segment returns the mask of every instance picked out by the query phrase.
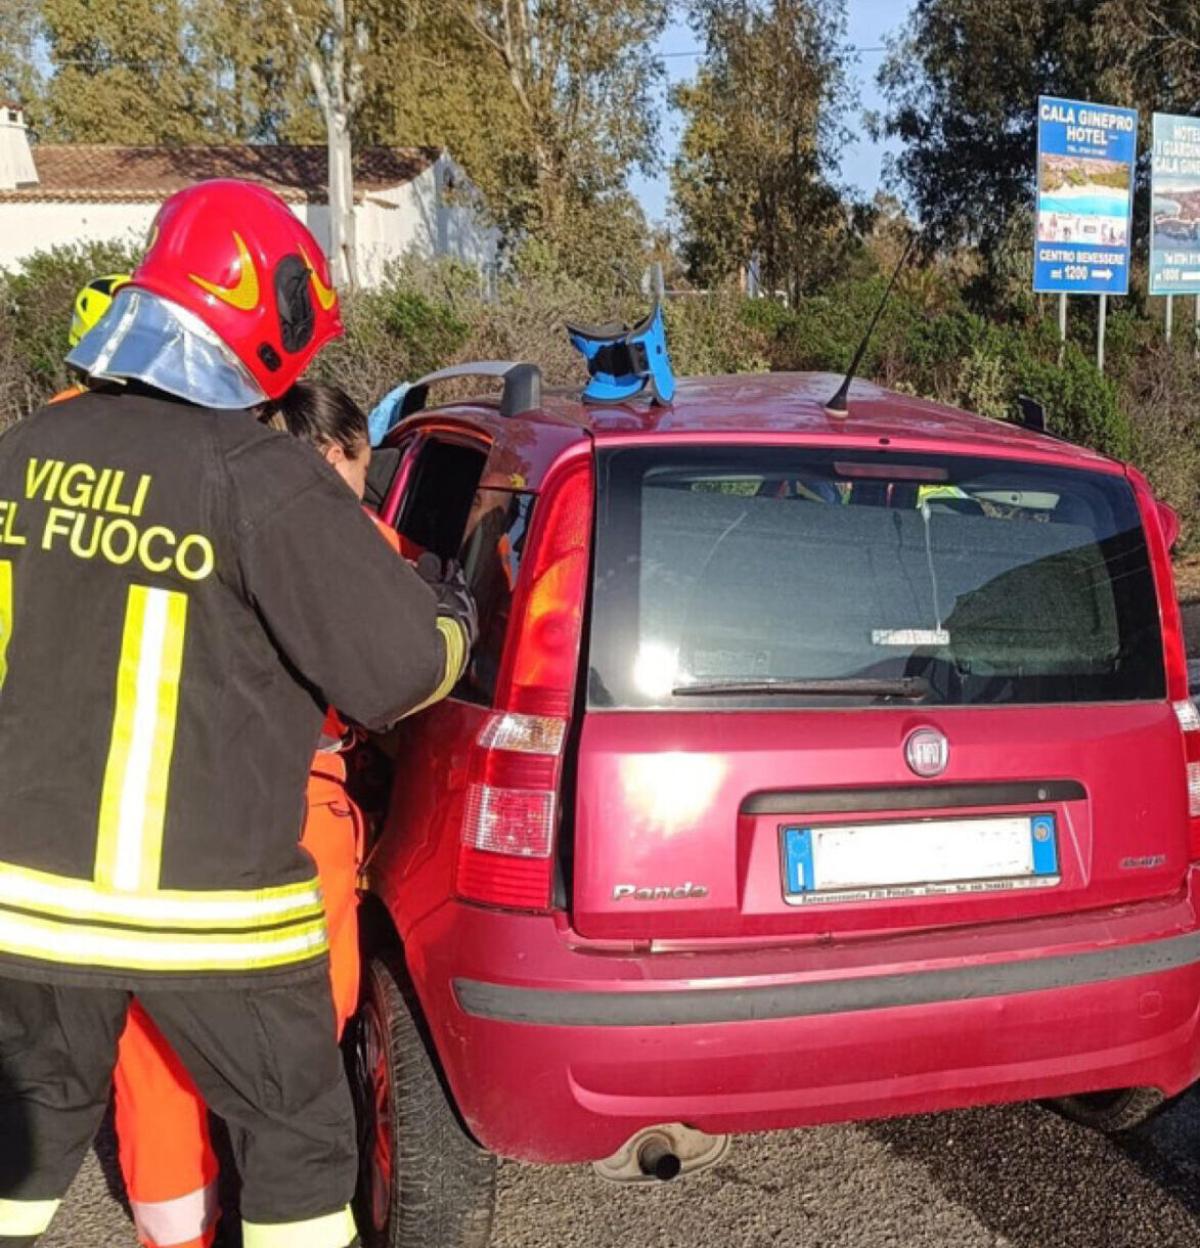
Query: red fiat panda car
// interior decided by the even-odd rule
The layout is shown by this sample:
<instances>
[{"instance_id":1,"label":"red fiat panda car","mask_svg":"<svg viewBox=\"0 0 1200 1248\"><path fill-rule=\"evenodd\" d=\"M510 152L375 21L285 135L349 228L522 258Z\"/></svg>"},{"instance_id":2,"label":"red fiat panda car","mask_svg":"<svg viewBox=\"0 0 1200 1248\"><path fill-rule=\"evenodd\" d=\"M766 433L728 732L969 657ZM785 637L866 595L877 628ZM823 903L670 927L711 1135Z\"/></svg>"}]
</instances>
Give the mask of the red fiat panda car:
<instances>
[{"instance_id":1,"label":"red fiat panda car","mask_svg":"<svg viewBox=\"0 0 1200 1248\"><path fill-rule=\"evenodd\" d=\"M1108 1129L1128 1128L1200 1075L1200 718L1192 706L1169 555L1174 520L1134 469L1044 434L856 383L844 419L825 410L838 379L816 374L683 380L672 405L585 406L576 395L540 394L535 370L511 368L503 397L416 411L394 431L373 472L380 510L414 549L460 560L481 608L481 636L468 673L451 699L400 727L369 869L372 950L353 1065L363 1117L365 1234L379 1244L486 1243L494 1155L546 1163L596 1161L611 1179L671 1174L717 1156L725 1134L1047 1097L1077 1118Z\"/></svg>"}]
</instances>

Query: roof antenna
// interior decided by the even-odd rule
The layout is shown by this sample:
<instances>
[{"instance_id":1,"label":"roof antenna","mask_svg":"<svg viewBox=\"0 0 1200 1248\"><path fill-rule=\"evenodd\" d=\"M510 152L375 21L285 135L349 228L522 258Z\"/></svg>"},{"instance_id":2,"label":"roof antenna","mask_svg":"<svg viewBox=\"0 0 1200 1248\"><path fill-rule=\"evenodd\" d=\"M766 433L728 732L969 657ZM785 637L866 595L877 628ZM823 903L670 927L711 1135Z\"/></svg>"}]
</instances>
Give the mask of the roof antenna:
<instances>
[{"instance_id":1,"label":"roof antenna","mask_svg":"<svg viewBox=\"0 0 1200 1248\"><path fill-rule=\"evenodd\" d=\"M844 418L849 415L848 401L849 391L871 338L887 304L898 279L914 248L918 235L913 231L895 269L882 298L850 364L847 374L838 390L825 406L825 411L830 417Z\"/></svg>"}]
</instances>

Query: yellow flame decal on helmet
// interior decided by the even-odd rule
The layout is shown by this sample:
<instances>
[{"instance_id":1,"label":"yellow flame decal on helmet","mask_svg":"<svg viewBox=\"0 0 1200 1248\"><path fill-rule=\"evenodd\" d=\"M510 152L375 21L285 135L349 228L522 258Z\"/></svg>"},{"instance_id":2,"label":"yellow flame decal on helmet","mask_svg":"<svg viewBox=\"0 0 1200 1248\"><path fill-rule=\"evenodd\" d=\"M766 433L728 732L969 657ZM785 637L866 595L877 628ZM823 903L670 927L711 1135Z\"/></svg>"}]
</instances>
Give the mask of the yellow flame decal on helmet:
<instances>
[{"instance_id":1,"label":"yellow flame decal on helmet","mask_svg":"<svg viewBox=\"0 0 1200 1248\"><path fill-rule=\"evenodd\" d=\"M234 230L233 238L239 254L240 276L235 286L227 287L214 283L195 274L189 274L190 279L205 291L238 310L252 311L259 305L260 291L258 276L253 259L242 237Z\"/></svg>"},{"instance_id":2,"label":"yellow flame decal on helmet","mask_svg":"<svg viewBox=\"0 0 1200 1248\"><path fill-rule=\"evenodd\" d=\"M330 311L335 305L337 301L337 292L323 283L315 266L305 250L301 247L300 252L309 271L312 284L314 288L319 304L324 311Z\"/></svg>"}]
</instances>

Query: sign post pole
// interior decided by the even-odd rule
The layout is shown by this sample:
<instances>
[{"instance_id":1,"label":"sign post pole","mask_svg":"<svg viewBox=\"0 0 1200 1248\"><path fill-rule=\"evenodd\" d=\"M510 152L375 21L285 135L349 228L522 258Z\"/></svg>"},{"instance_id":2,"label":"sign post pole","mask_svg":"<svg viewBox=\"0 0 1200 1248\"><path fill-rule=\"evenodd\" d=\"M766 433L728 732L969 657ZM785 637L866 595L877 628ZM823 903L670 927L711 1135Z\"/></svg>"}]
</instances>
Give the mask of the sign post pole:
<instances>
[{"instance_id":1,"label":"sign post pole","mask_svg":"<svg viewBox=\"0 0 1200 1248\"><path fill-rule=\"evenodd\" d=\"M1173 326L1173 302L1174 296L1169 293L1166 297L1165 324L1165 338L1168 344L1171 342Z\"/></svg>"},{"instance_id":2,"label":"sign post pole","mask_svg":"<svg viewBox=\"0 0 1200 1248\"><path fill-rule=\"evenodd\" d=\"M1107 313L1107 294L1100 294L1099 299L1099 308L1097 346L1097 367L1100 372L1104 373L1105 361L1105 344Z\"/></svg>"},{"instance_id":3,"label":"sign post pole","mask_svg":"<svg viewBox=\"0 0 1200 1248\"><path fill-rule=\"evenodd\" d=\"M1043 96L1038 99L1037 200L1033 291L1059 294L1059 361L1064 361L1067 332L1067 296L1075 293L1100 296L1096 363L1103 370L1108 296L1128 294L1131 241L1131 219L1137 140L1137 110L1108 105Z\"/></svg>"}]
</instances>

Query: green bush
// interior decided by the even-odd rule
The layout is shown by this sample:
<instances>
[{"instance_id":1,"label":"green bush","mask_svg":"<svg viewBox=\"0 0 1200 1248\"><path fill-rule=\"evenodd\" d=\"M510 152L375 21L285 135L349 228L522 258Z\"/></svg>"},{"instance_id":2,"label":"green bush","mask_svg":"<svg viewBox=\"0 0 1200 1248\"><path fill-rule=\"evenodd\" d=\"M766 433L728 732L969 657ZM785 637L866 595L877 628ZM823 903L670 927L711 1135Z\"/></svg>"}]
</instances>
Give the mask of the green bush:
<instances>
[{"instance_id":1,"label":"green bush","mask_svg":"<svg viewBox=\"0 0 1200 1248\"><path fill-rule=\"evenodd\" d=\"M1169 346L1161 339L1144 350L1138 368L1130 372L1122 388L1122 408L1129 416L1133 444L1131 459L1148 475L1158 495L1178 510L1183 526L1180 548L1194 551L1200 544L1200 364L1195 360L1190 343L1177 341Z\"/></svg>"},{"instance_id":2,"label":"green bush","mask_svg":"<svg viewBox=\"0 0 1200 1248\"><path fill-rule=\"evenodd\" d=\"M18 271L0 275L0 294L8 316L0 324L0 332L9 338L10 365L19 368L20 377L8 379L7 389L17 391L19 409L30 410L50 394L69 384L70 377L63 361L68 349L67 338L76 294L83 285L97 276L129 271L137 258L131 246L91 243L37 252L25 260ZM0 345L0 360L6 354Z\"/></svg>"},{"instance_id":3,"label":"green bush","mask_svg":"<svg viewBox=\"0 0 1200 1248\"><path fill-rule=\"evenodd\" d=\"M1079 309L1062 360L1051 303L1039 319L1035 300L1010 300L1000 320L974 312L960 292L965 280L948 266L932 265L902 275L861 365L860 374L901 391L958 405L990 417L1017 419L1017 395L1027 392L1046 404L1052 432L1140 464L1183 518L1185 539L1200 543L1200 372L1185 332L1171 349L1162 341L1161 327L1129 304L1109 317L1106 377L1094 367L1094 317ZM398 382L467 359L533 359L551 385L581 385L583 364L566 339L567 323L632 322L645 314L646 298L633 288L615 294L611 285L590 285L559 264L550 248L532 243L517 254L511 273L489 298L475 272L453 264L401 264L380 287L344 299L345 337L318 357L315 374L338 381L366 407ZM665 308L673 361L680 376L775 369L845 371L886 287L886 276L867 272L789 307L774 300L749 300L732 288L671 299ZM62 363L74 292L91 276L127 268L134 259L125 247L79 246L33 255L14 273L0 274L0 424L31 411L69 380ZM1015 269L1009 279L1015 291L1023 279Z\"/></svg>"},{"instance_id":4,"label":"green bush","mask_svg":"<svg viewBox=\"0 0 1200 1248\"><path fill-rule=\"evenodd\" d=\"M465 343L471 328L450 306L436 304L420 293L399 288L393 293L385 312L383 324L387 332L406 344L411 358L411 372L419 374L430 371L456 352Z\"/></svg>"},{"instance_id":5,"label":"green bush","mask_svg":"<svg viewBox=\"0 0 1200 1248\"><path fill-rule=\"evenodd\" d=\"M471 324L456 312L452 305L398 282L378 290L359 292L342 301L347 334L319 356L313 374L341 385L347 392L368 407L401 379L413 379L432 371L456 356L471 334Z\"/></svg>"},{"instance_id":6,"label":"green bush","mask_svg":"<svg viewBox=\"0 0 1200 1248\"><path fill-rule=\"evenodd\" d=\"M1057 329L1048 321L997 323L968 310L960 301L951 301L939 311L926 312L931 294L900 284L889 303L860 367L860 373L906 393L922 395L999 419L1017 419L1017 395L1027 393L1045 403L1054 432L1124 459L1133 453L1132 423L1122 406L1119 382L1098 373L1089 355L1073 342L1067 345L1060 368ZM774 367L801 370L846 368L881 298L886 280L876 276L840 286L825 296L804 301L777 330L769 351ZM1118 363L1127 368L1126 358L1146 349L1138 328L1118 324Z\"/></svg>"},{"instance_id":7,"label":"green bush","mask_svg":"<svg viewBox=\"0 0 1200 1248\"><path fill-rule=\"evenodd\" d=\"M768 371L771 362L768 351L771 335L748 309L765 305L769 301L748 301L734 289L724 289L711 294L691 296L670 301L665 310L668 339L674 369L681 376L690 376Z\"/></svg>"},{"instance_id":8,"label":"green bush","mask_svg":"<svg viewBox=\"0 0 1200 1248\"><path fill-rule=\"evenodd\" d=\"M1018 391L1040 399L1047 409L1050 430L1057 434L1121 459L1130 459L1133 454L1133 435L1128 413L1122 409L1117 384L1096 370L1093 360L1073 343L1067 343L1061 368L1057 363L1057 341L1052 351L1047 351L1043 332L1042 350L1024 338L1014 342L1013 375Z\"/></svg>"}]
</instances>

